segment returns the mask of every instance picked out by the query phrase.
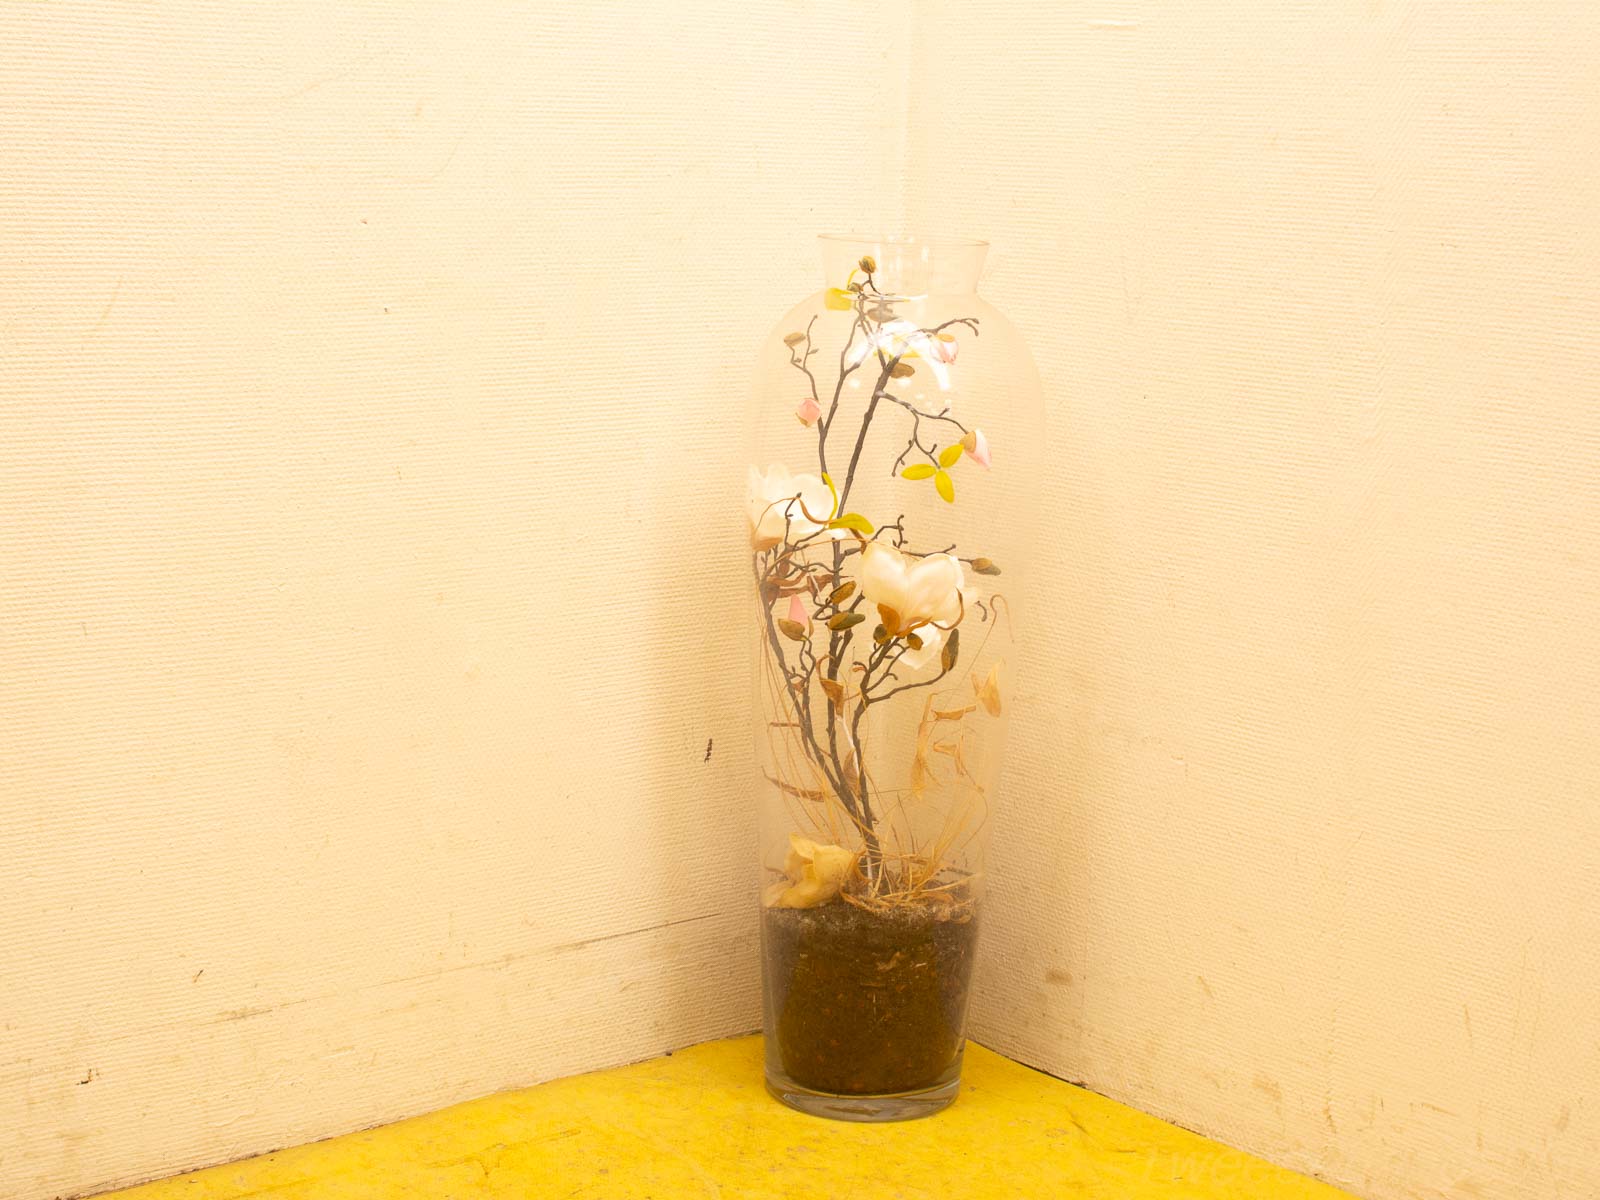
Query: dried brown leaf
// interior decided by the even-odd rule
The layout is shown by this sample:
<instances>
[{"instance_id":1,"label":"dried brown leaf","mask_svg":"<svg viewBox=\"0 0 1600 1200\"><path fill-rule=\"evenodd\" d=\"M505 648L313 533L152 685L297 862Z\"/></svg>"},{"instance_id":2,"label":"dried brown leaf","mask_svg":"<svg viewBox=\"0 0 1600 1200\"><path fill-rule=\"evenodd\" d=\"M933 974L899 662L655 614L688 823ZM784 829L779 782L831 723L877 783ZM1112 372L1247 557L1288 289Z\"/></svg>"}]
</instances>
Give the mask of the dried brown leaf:
<instances>
[{"instance_id":1,"label":"dried brown leaf","mask_svg":"<svg viewBox=\"0 0 1600 1200\"><path fill-rule=\"evenodd\" d=\"M880 603L877 608L883 626L892 637L900 632L902 618L896 609Z\"/></svg>"},{"instance_id":2,"label":"dried brown leaf","mask_svg":"<svg viewBox=\"0 0 1600 1200\"><path fill-rule=\"evenodd\" d=\"M977 700L991 716L1000 716L1002 708L998 674L999 666L995 663L981 685L973 676L973 687Z\"/></svg>"},{"instance_id":3,"label":"dried brown leaf","mask_svg":"<svg viewBox=\"0 0 1600 1200\"><path fill-rule=\"evenodd\" d=\"M953 669L959 657L959 647L960 633L959 629L951 629L945 641L941 651L941 667L943 672L947 673Z\"/></svg>"}]
</instances>

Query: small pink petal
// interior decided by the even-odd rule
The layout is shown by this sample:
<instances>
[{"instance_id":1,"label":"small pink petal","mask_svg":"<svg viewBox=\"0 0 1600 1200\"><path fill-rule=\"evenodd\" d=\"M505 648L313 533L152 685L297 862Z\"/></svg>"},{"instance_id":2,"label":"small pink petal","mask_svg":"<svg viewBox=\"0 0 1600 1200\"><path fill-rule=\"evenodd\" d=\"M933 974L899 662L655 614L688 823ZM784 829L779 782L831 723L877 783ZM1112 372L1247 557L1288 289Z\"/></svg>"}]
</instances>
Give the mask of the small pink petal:
<instances>
[{"instance_id":1,"label":"small pink petal","mask_svg":"<svg viewBox=\"0 0 1600 1200\"><path fill-rule=\"evenodd\" d=\"M935 354L939 362L947 364L955 362L957 357L957 343L953 341L945 341L941 339L936 339Z\"/></svg>"},{"instance_id":2,"label":"small pink petal","mask_svg":"<svg viewBox=\"0 0 1600 1200\"><path fill-rule=\"evenodd\" d=\"M796 406L796 414L801 423L809 427L815 423L821 414L821 408L814 398L807 396Z\"/></svg>"},{"instance_id":3,"label":"small pink petal","mask_svg":"<svg viewBox=\"0 0 1600 1200\"><path fill-rule=\"evenodd\" d=\"M991 464L991 457L989 445L983 431L975 428L972 432L972 444L967 456L987 470Z\"/></svg>"},{"instance_id":4,"label":"small pink petal","mask_svg":"<svg viewBox=\"0 0 1600 1200\"><path fill-rule=\"evenodd\" d=\"M809 626L810 620L808 611L800 595L796 594L791 596L788 619L802 626Z\"/></svg>"}]
</instances>

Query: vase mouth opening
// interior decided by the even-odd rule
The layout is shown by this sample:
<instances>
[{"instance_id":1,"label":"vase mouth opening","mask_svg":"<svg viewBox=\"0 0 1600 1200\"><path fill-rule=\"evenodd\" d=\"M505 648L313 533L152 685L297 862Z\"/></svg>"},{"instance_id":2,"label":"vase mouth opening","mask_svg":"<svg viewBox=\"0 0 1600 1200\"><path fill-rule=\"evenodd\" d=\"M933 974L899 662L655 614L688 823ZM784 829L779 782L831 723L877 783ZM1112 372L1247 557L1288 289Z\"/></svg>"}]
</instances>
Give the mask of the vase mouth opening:
<instances>
[{"instance_id":1,"label":"vase mouth opening","mask_svg":"<svg viewBox=\"0 0 1600 1200\"><path fill-rule=\"evenodd\" d=\"M986 249L990 244L987 240L954 235L886 234L850 232L846 233L828 232L817 235L821 241L831 243L860 243L881 245L943 247L966 249Z\"/></svg>"},{"instance_id":2,"label":"vase mouth opening","mask_svg":"<svg viewBox=\"0 0 1600 1200\"><path fill-rule=\"evenodd\" d=\"M955 294L976 292L989 242L962 236L898 234L824 233L819 236L828 287L848 290L851 284L865 284L865 264L871 263L874 290L894 299L913 299L933 293Z\"/></svg>"}]
</instances>

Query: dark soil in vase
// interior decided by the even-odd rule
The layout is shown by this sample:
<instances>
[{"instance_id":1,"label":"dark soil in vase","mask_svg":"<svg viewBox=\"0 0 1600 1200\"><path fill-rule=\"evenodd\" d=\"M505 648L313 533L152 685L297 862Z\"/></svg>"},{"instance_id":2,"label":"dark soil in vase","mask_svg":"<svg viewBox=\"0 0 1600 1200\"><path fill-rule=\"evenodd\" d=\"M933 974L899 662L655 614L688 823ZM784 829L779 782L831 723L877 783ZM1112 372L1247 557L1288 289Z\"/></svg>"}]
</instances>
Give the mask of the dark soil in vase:
<instances>
[{"instance_id":1,"label":"dark soil in vase","mask_svg":"<svg viewBox=\"0 0 1600 1200\"><path fill-rule=\"evenodd\" d=\"M770 1028L775 1030L783 1070L795 1082L814 1091L848 1095L878 1095L913 1091L942 1083L962 1048L965 1015L977 933L972 902L948 903L948 896L871 911L841 900L808 909L770 908L763 909L763 957Z\"/></svg>"}]
</instances>

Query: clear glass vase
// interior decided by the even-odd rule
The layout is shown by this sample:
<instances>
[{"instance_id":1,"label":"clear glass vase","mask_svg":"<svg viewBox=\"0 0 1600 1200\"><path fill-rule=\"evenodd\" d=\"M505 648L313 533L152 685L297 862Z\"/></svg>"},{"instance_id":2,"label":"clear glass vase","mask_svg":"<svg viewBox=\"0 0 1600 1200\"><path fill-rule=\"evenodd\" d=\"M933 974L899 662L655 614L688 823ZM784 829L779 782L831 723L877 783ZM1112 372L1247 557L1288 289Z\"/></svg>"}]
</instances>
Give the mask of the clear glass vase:
<instances>
[{"instance_id":1,"label":"clear glass vase","mask_svg":"<svg viewBox=\"0 0 1600 1200\"><path fill-rule=\"evenodd\" d=\"M763 888L761 899L767 1086L777 1098L803 1111L859 1122L929 1115L952 1102L959 1087L966 1009L981 914L988 826L1016 681L1019 585L1029 550L1041 457L1042 399L1032 359L1014 328L976 294L986 243L968 240L828 236L822 239L826 286L780 320L760 352L752 396L757 458L749 473L748 522L756 607L756 724Z\"/></svg>"}]
</instances>

